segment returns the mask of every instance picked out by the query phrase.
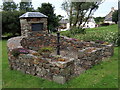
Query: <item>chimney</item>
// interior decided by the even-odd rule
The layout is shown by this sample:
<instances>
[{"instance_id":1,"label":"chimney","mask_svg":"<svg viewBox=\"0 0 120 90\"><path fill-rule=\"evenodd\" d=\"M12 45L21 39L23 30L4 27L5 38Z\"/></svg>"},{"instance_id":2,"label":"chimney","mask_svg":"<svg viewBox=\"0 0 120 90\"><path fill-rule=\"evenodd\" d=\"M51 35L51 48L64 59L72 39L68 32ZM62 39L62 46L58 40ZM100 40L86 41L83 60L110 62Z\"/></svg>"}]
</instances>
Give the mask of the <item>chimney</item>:
<instances>
[{"instance_id":1,"label":"chimney","mask_svg":"<svg viewBox=\"0 0 120 90\"><path fill-rule=\"evenodd\" d=\"M111 9L111 11L113 11L114 13L115 10L113 6Z\"/></svg>"}]
</instances>

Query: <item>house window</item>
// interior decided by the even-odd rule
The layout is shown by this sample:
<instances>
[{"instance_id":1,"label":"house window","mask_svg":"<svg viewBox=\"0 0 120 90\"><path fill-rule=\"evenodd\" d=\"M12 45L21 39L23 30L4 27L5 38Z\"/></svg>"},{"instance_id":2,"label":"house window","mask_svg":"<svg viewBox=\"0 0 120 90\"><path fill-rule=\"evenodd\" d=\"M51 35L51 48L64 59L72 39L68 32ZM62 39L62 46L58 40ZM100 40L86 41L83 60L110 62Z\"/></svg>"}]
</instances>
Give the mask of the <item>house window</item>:
<instances>
[{"instance_id":1,"label":"house window","mask_svg":"<svg viewBox=\"0 0 120 90\"><path fill-rule=\"evenodd\" d=\"M32 26L32 31L42 31L43 29L43 23L33 23Z\"/></svg>"}]
</instances>

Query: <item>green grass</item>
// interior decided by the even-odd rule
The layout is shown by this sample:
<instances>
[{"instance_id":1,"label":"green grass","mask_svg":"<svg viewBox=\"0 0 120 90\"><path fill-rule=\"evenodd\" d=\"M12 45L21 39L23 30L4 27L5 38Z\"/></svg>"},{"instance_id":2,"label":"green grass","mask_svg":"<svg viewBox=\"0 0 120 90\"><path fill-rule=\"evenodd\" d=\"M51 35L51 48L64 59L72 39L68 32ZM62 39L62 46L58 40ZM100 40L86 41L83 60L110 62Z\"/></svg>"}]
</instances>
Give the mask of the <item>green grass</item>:
<instances>
[{"instance_id":1,"label":"green grass","mask_svg":"<svg viewBox=\"0 0 120 90\"><path fill-rule=\"evenodd\" d=\"M87 28L86 30L90 32L92 31L93 33L94 31L101 32L107 32L105 31L110 32L108 31L117 32L118 30L118 25L116 23L115 25L105 26L94 28Z\"/></svg>"},{"instance_id":2,"label":"green grass","mask_svg":"<svg viewBox=\"0 0 120 90\"><path fill-rule=\"evenodd\" d=\"M117 44L118 36L118 25L116 24L114 25L107 26L95 28L90 28L86 29L86 34L79 34L79 33L75 35L70 34L70 31L63 31L62 30L61 35L68 36L72 38L76 38L81 40L85 40L90 41L88 40L93 41L99 40L108 42Z\"/></svg>"},{"instance_id":3,"label":"green grass","mask_svg":"<svg viewBox=\"0 0 120 90\"><path fill-rule=\"evenodd\" d=\"M93 68L88 70L84 73L80 75L80 76L73 79L62 85L54 82L39 78L34 76L21 73L20 71L10 70L8 66L8 58L7 53L6 40L4 40L2 41L0 41L0 43L2 42L3 47L1 48L3 49L2 54L2 76L3 74L2 78L3 88L118 88L118 47L115 47L114 54L115 55L110 58L108 58L103 61L98 65L94 66Z\"/></svg>"},{"instance_id":4,"label":"green grass","mask_svg":"<svg viewBox=\"0 0 120 90\"><path fill-rule=\"evenodd\" d=\"M113 24L115 25L105 26L94 28L88 28L85 30L89 33L90 32L98 32L96 33L101 32L118 32L118 25L117 24ZM61 31L61 33L68 32L70 31Z\"/></svg>"}]
</instances>

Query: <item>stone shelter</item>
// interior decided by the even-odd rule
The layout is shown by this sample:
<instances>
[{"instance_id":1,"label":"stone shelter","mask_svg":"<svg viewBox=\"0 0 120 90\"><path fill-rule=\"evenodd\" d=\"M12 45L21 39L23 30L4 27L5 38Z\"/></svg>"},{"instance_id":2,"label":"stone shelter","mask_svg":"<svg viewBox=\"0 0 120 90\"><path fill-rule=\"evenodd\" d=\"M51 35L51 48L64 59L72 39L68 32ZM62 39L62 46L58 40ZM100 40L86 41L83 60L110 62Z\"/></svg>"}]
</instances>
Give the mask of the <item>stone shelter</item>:
<instances>
[{"instance_id":1,"label":"stone shelter","mask_svg":"<svg viewBox=\"0 0 120 90\"><path fill-rule=\"evenodd\" d=\"M33 32L38 31L43 32L47 32L47 16L39 12L28 12L19 17L20 19L21 28L21 32L22 36L28 35L26 34L29 32Z\"/></svg>"},{"instance_id":2,"label":"stone shelter","mask_svg":"<svg viewBox=\"0 0 120 90\"><path fill-rule=\"evenodd\" d=\"M103 58L108 57L113 55L113 45L106 42L96 41L97 42L89 41L84 41L76 39L70 38L64 36L60 36L60 55L57 55L56 51L57 43L57 36L54 34L48 34L47 27L47 16L39 12L28 12L20 16L21 30L21 36L10 38L7 43L8 51L8 56L9 66L11 70L17 70L22 72L26 74L29 74L52 81L62 84L63 84L74 77L79 75L85 71L86 70L101 62Z\"/></svg>"}]
</instances>

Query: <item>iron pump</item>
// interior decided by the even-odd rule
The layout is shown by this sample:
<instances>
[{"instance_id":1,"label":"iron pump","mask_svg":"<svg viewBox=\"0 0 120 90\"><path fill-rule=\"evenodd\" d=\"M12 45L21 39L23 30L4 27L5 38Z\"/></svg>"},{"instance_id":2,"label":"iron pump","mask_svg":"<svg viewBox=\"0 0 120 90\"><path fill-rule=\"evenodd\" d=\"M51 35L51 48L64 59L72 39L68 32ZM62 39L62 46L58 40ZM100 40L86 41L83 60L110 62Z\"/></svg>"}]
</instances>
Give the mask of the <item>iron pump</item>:
<instances>
[{"instance_id":1,"label":"iron pump","mask_svg":"<svg viewBox=\"0 0 120 90\"><path fill-rule=\"evenodd\" d=\"M58 31L58 27L57 29L57 55L60 55L60 32Z\"/></svg>"}]
</instances>

